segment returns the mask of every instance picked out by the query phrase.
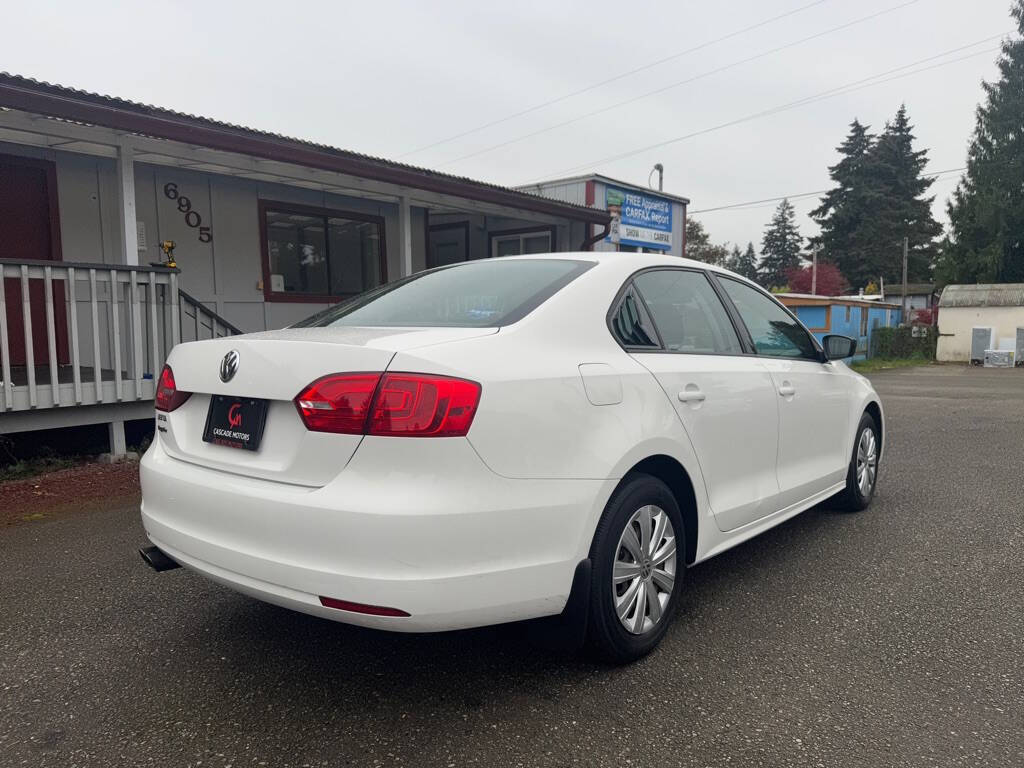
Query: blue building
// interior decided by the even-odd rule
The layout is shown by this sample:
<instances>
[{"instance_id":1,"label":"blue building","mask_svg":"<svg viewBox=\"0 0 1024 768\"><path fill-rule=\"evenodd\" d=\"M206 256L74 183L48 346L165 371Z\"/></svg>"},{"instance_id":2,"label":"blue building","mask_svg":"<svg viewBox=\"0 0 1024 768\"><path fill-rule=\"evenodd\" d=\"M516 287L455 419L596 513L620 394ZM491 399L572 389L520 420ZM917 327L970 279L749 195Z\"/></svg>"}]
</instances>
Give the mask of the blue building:
<instances>
[{"instance_id":1,"label":"blue building","mask_svg":"<svg viewBox=\"0 0 1024 768\"><path fill-rule=\"evenodd\" d=\"M784 293L776 297L789 308L820 341L826 334L838 334L858 339L857 353L853 359L864 359L868 353L872 333L879 327L894 327L900 325L902 312L900 304L856 297L832 297L806 294Z\"/></svg>"}]
</instances>

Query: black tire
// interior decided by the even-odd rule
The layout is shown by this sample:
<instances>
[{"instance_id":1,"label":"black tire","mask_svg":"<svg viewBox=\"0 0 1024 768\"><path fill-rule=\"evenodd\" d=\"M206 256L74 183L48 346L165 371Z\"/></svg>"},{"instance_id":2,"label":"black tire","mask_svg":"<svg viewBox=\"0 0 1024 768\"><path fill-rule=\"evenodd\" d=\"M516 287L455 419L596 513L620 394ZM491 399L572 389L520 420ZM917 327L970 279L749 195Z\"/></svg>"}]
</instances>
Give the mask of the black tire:
<instances>
[{"instance_id":1,"label":"black tire","mask_svg":"<svg viewBox=\"0 0 1024 768\"><path fill-rule=\"evenodd\" d=\"M878 428L871 413L865 412L862 416L856 432L846 482L846 488L837 496L838 508L847 512L858 512L867 508L872 502L877 484L877 478L880 467L880 457L881 444ZM876 461L874 477L866 494L861 489L858 479L858 451L864 430L870 430L874 437Z\"/></svg>"},{"instance_id":2,"label":"black tire","mask_svg":"<svg viewBox=\"0 0 1024 768\"><path fill-rule=\"evenodd\" d=\"M592 654L609 663L624 664L643 657L657 646L666 632L677 609L685 570L685 534L682 517L676 499L663 482L649 475L637 473L628 477L609 500L596 531L590 554L592 565L587 645ZM667 603L662 607L660 619L649 629L637 635L628 631L620 620L615 605L617 590L629 585L612 586L612 573L619 550L619 543L627 525L637 512L648 505L657 506L666 516L671 524L675 539L674 579L671 591L654 592L651 599L660 601L659 595L668 595ZM648 566L641 589L652 589L652 576ZM652 547L659 547L656 540Z\"/></svg>"}]
</instances>

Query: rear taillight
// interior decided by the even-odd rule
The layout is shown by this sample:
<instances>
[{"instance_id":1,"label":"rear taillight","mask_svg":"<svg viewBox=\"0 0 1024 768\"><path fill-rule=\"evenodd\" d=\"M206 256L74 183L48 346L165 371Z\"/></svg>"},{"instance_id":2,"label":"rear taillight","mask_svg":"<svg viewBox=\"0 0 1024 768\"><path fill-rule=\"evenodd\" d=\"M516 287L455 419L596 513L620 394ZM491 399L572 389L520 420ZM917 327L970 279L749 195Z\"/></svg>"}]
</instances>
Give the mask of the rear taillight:
<instances>
[{"instance_id":1,"label":"rear taillight","mask_svg":"<svg viewBox=\"0 0 1024 768\"><path fill-rule=\"evenodd\" d=\"M167 412L173 411L185 403L192 393L177 390L173 373L169 365L165 365L161 372L156 391L155 400L155 409Z\"/></svg>"},{"instance_id":2,"label":"rear taillight","mask_svg":"<svg viewBox=\"0 0 1024 768\"><path fill-rule=\"evenodd\" d=\"M363 434L373 396L381 377L380 373L361 373L357 374L336 374L323 377L310 384L294 400L307 430L346 434Z\"/></svg>"},{"instance_id":3,"label":"rear taillight","mask_svg":"<svg viewBox=\"0 0 1024 768\"><path fill-rule=\"evenodd\" d=\"M305 425L311 431L382 436L429 437L450 437L467 435L479 402L481 387L476 382L450 377L409 373L361 374L334 374L314 381L295 398L296 406Z\"/></svg>"},{"instance_id":4,"label":"rear taillight","mask_svg":"<svg viewBox=\"0 0 1024 768\"><path fill-rule=\"evenodd\" d=\"M478 403L481 389L478 383L456 378L404 373L388 373L383 376L373 407L367 434L383 436L418 436L422 437L463 436L469 431Z\"/></svg>"}]
</instances>

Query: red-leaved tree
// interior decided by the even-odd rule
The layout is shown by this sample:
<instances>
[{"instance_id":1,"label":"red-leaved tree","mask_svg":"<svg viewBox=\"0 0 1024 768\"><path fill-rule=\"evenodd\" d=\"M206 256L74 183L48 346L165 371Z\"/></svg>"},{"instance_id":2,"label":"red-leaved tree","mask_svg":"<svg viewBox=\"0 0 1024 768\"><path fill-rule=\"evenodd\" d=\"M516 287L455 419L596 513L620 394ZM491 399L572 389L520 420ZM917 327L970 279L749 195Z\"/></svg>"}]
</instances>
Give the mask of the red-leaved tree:
<instances>
[{"instance_id":1,"label":"red-leaved tree","mask_svg":"<svg viewBox=\"0 0 1024 768\"><path fill-rule=\"evenodd\" d=\"M826 296L836 296L846 293L849 289L849 284L836 265L826 262L819 262L817 267L816 294ZM810 294L812 290L812 266L790 270L787 274L789 292Z\"/></svg>"}]
</instances>

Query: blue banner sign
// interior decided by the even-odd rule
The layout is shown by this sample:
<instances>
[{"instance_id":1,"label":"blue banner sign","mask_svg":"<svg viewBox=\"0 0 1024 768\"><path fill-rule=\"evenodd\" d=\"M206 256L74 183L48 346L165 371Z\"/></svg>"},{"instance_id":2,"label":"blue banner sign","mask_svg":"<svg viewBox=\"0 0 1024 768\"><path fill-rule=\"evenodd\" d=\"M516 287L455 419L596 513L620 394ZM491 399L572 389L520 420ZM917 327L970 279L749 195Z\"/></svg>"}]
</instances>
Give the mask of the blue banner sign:
<instances>
[{"instance_id":1,"label":"blue banner sign","mask_svg":"<svg viewBox=\"0 0 1024 768\"><path fill-rule=\"evenodd\" d=\"M672 202L667 199L635 191L606 186L606 209L615 218L617 214L621 221L619 232L621 244L655 249L668 250L672 249Z\"/></svg>"}]
</instances>

